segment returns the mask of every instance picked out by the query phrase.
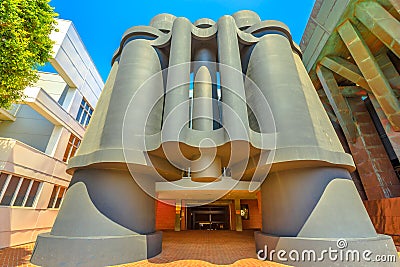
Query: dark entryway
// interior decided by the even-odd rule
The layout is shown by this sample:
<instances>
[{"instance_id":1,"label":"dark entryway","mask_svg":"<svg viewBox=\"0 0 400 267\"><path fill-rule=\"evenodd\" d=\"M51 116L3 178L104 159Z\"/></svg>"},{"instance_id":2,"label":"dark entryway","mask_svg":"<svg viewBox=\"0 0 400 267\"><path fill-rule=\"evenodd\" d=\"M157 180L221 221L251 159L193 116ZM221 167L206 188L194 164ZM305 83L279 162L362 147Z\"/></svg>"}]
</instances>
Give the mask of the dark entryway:
<instances>
[{"instance_id":1,"label":"dark entryway","mask_svg":"<svg viewBox=\"0 0 400 267\"><path fill-rule=\"evenodd\" d=\"M228 230L230 227L229 206L216 206L211 205L207 206L203 206L195 207L188 208L187 226L189 230Z\"/></svg>"}]
</instances>

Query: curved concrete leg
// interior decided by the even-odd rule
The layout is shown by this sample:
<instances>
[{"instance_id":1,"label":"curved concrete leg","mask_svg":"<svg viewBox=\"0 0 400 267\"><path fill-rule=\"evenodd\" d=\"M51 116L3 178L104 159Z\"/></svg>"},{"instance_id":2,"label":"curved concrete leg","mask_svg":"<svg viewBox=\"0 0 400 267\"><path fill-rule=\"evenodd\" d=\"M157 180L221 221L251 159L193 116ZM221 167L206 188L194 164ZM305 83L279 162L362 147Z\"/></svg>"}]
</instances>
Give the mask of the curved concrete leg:
<instances>
[{"instance_id":1,"label":"curved concrete leg","mask_svg":"<svg viewBox=\"0 0 400 267\"><path fill-rule=\"evenodd\" d=\"M297 266L307 266L311 264L343 266L363 266L369 263L367 259L363 259L362 253L366 250L370 250L372 255L396 255L396 249L390 237L382 235L377 235L347 170L336 168L320 167L289 170L271 173L264 182L261 188L262 196L262 231L255 234L257 252L262 251L258 254L263 257L268 250L267 259ZM347 250L357 250L360 256L360 261L346 260ZM324 255L323 251L331 249L336 250L339 257L336 261L331 259L328 252ZM283 250L287 253L278 258L277 253L271 257L271 250ZM348 246L342 247L337 243L339 239L344 239ZM304 259L301 253L306 250L312 250L310 258L307 251ZM289 253L295 249L299 254L299 259L294 251L289 258ZM340 260L340 252L346 259Z\"/></svg>"},{"instance_id":2,"label":"curved concrete leg","mask_svg":"<svg viewBox=\"0 0 400 267\"><path fill-rule=\"evenodd\" d=\"M156 255L161 252L162 232L155 232L155 201L138 186L127 170L86 169L77 171L75 173L51 232L39 235L37 239L31 262L43 266L99 266L112 265L142 260Z\"/></svg>"}]
</instances>

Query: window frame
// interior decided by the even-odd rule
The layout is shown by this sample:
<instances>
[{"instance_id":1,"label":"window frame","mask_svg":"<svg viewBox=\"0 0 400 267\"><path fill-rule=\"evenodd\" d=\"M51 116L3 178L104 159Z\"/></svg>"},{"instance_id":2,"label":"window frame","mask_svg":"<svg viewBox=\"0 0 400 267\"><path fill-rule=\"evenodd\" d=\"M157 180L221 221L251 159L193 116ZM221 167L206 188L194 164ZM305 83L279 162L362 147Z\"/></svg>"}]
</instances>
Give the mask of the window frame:
<instances>
[{"instance_id":1,"label":"window frame","mask_svg":"<svg viewBox=\"0 0 400 267\"><path fill-rule=\"evenodd\" d=\"M52 192L50 196L49 202L47 206L48 209L59 209L64 199L66 192L68 188L67 187L55 184L54 185ZM59 205L56 208L56 205L58 201L58 197L62 189L64 189ZM54 191L56 188L56 190L53 201L52 198L51 200ZM52 202L51 204L50 206L50 202Z\"/></svg>"},{"instance_id":2,"label":"window frame","mask_svg":"<svg viewBox=\"0 0 400 267\"><path fill-rule=\"evenodd\" d=\"M36 205L42 190L43 184L43 182L41 181L14 174L4 172L0 172L0 174L7 174L7 178L6 178L5 182L0 190L0 203L1 203L4 197L9 185L12 178L13 177L19 178L18 183L14 191L9 204L7 205L0 205L0 206L5 207L11 207L16 208L14 207L23 208L36 208ZM24 180L28 180L29 182L28 188L26 190L24 194L22 203L21 204L16 206L14 205L19 193L20 193L21 187ZM32 202L32 206L26 206L27 202L28 199L32 189L32 187L35 182L38 182L39 184L35 194L34 199Z\"/></svg>"},{"instance_id":3,"label":"window frame","mask_svg":"<svg viewBox=\"0 0 400 267\"><path fill-rule=\"evenodd\" d=\"M70 133L70 136L68 140L67 146L64 153L62 160L63 162L67 163L71 157L73 157L75 154L80 145L81 141L81 139L80 139L72 133ZM71 152L74 151L73 153Z\"/></svg>"},{"instance_id":4,"label":"window frame","mask_svg":"<svg viewBox=\"0 0 400 267\"><path fill-rule=\"evenodd\" d=\"M94 111L93 107L89 104L87 100L83 97L80 104L76 118L76 121L84 127L87 127Z\"/></svg>"}]
</instances>

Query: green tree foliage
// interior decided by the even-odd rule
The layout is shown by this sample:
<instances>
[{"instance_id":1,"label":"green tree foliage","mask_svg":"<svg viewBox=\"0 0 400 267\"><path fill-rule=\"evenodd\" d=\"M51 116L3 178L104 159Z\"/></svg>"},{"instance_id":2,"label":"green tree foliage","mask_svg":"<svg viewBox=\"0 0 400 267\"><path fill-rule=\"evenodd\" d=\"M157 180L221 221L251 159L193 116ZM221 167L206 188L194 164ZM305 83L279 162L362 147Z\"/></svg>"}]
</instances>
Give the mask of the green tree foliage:
<instances>
[{"instance_id":1,"label":"green tree foliage","mask_svg":"<svg viewBox=\"0 0 400 267\"><path fill-rule=\"evenodd\" d=\"M37 67L45 64L50 57L53 43L49 36L56 24L55 18L57 15L49 4L47 0L0 0L0 107L8 108L10 104L21 99L23 90L27 86L32 85L38 78Z\"/></svg>"}]
</instances>

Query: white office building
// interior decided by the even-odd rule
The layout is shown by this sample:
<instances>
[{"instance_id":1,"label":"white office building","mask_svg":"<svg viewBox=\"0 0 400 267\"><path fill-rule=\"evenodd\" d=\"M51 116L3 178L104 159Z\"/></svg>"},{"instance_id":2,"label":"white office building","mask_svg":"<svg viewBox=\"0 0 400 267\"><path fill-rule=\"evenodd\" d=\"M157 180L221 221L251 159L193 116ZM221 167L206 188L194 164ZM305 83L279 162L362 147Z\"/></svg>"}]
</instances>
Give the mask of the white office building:
<instances>
[{"instance_id":1,"label":"white office building","mask_svg":"<svg viewBox=\"0 0 400 267\"><path fill-rule=\"evenodd\" d=\"M57 19L59 32L52 32L51 38L56 42L53 48L53 55L50 62L56 73L40 72L40 80L33 86L25 89L25 97L21 103L13 105L10 110L0 109L0 248L31 242L35 241L37 234L50 231L71 178L66 172L67 161L74 155L82 139L104 84L94 64L71 21Z\"/></svg>"}]
</instances>

